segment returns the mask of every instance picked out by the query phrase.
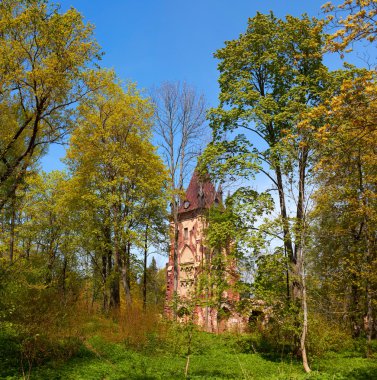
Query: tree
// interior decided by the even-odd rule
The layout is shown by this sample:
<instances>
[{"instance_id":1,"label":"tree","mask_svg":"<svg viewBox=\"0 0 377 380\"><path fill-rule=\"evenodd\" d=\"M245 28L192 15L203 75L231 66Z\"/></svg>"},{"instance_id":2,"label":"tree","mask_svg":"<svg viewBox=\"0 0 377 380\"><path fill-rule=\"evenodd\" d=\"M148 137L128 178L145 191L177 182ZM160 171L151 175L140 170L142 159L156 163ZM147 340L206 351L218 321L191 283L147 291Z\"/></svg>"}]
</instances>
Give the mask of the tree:
<instances>
[{"instance_id":1,"label":"tree","mask_svg":"<svg viewBox=\"0 0 377 380\"><path fill-rule=\"evenodd\" d=\"M163 307L163 303L165 299L166 289L166 275L165 268L158 269L156 261L153 256L151 262L147 269L147 303L156 306L162 311Z\"/></svg>"},{"instance_id":2,"label":"tree","mask_svg":"<svg viewBox=\"0 0 377 380\"><path fill-rule=\"evenodd\" d=\"M155 298L154 304L157 305L158 292L157 287L157 272L158 272L154 256L152 259L151 265L147 267L148 256L150 247L152 246L163 252L167 252L167 242L168 234L166 222L167 214L162 207L163 203L162 199L159 199L159 203L156 203L154 198L147 201L149 207L144 210L144 217L141 223L141 228L144 228L143 236L143 270L142 287L143 309L146 310L147 304L147 289L152 287Z\"/></svg>"},{"instance_id":3,"label":"tree","mask_svg":"<svg viewBox=\"0 0 377 380\"><path fill-rule=\"evenodd\" d=\"M316 204L315 215L322 229L316 240L321 249L321 262L327 261L327 267L332 268L336 265L337 271L329 274L334 281L335 286L346 294L350 301L346 307L350 313L354 336L358 335L363 327L363 316L366 320L368 344L368 350L375 330L374 321L376 300L374 296L377 284L376 272L377 256L377 242L375 233L377 226L377 188L376 184L377 172L377 144L376 81L375 73L364 70L353 78L345 80L338 95L312 111L307 122L309 126L314 120L322 119L323 125L317 132L318 154L316 173L319 188L316 194ZM323 245L323 238L331 242L332 252ZM365 302L360 302L365 295Z\"/></svg>"},{"instance_id":4,"label":"tree","mask_svg":"<svg viewBox=\"0 0 377 380\"><path fill-rule=\"evenodd\" d=\"M72 238L69 224L69 216L64 209L64 184L67 179L66 174L58 171L53 172L29 177L28 182L29 188L25 198L24 206L21 210L24 215L24 222L20 228L19 236L26 240L30 237L30 241L27 256L31 254L36 254L43 257L46 264L45 275L46 284L50 285L54 282L61 284L61 289L64 293L68 261L73 256L68 254L69 246L69 242ZM61 272L56 268L61 267Z\"/></svg>"},{"instance_id":5,"label":"tree","mask_svg":"<svg viewBox=\"0 0 377 380\"><path fill-rule=\"evenodd\" d=\"M375 239L370 231L375 230L375 218L374 214L376 189L375 182L375 127L376 123L375 94L376 80L374 71L357 70L353 68L343 81L335 96L319 107L315 108L304 123L310 125L319 120L322 126L316 135L318 150L316 172L319 189L316 194L316 205L314 216L318 226L315 236L315 242L322 253L316 267L320 274L328 273L331 280L324 283L324 289L329 289L332 297L336 299L335 305L341 305L341 313L348 312L343 317L351 323L353 336L359 336L364 327L364 318L367 326L368 356L370 352L370 343L374 333L375 299ZM376 27L377 5L375 1L365 1L352 0L344 2L336 7L329 3L324 6L331 24L339 30L329 36L327 46L330 51L348 52L355 42L368 42L373 44L376 39ZM346 295L343 299L339 299L340 294Z\"/></svg>"},{"instance_id":6,"label":"tree","mask_svg":"<svg viewBox=\"0 0 377 380\"><path fill-rule=\"evenodd\" d=\"M330 51L338 51L342 52L355 42L363 40L366 40L372 43L377 40L377 2L374 0L345 0L344 2L336 6L329 2L324 5L323 8L326 13L330 13L327 17L328 22L338 30L329 36L327 45Z\"/></svg>"},{"instance_id":7,"label":"tree","mask_svg":"<svg viewBox=\"0 0 377 380\"><path fill-rule=\"evenodd\" d=\"M0 210L18 187L30 165L44 153L50 143L60 141L73 127L73 105L90 91L95 77L91 75L90 68L99 57L99 47L92 37L93 26L84 24L81 14L72 8L62 15L56 6L51 6L44 0L5 0L0 3L0 103L1 114L0 133Z\"/></svg>"},{"instance_id":8,"label":"tree","mask_svg":"<svg viewBox=\"0 0 377 380\"><path fill-rule=\"evenodd\" d=\"M158 142L162 156L168 168L169 188L171 195L170 203L171 213L174 254L173 260L174 262L174 293L177 293L178 281L178 210L180 206L184 183L187 174L191 172L193 159L198 155L199 146L198 141L203 141L205 114L205 100L203 95L197 94L193 87L191 87L185 83L183 84L166 82L160 87L154 90L152 94L152 98L155 106L155 133L158 137Z\"/></svg>"},{"instance_id":9,"label":"tree","mask_svg":"<svg viewBox=\"0 0 377 380\"><path fill-rule=\"evenodd\" d=\"M219 59L220 104L218 108L210 110L210 121L213 132L213 141L204 154L204 160L210 171L221 162L226 171L221 174L241 175L251 178L256 172L263 173L268 177L277 192L281 230L280 236L283 242L284 251L289 260L289 284L287 297L291 300L300 300L305 312L304 255L304 247L303 234L305 230L307 177L310 164L311 148L311 135L303 133L296 127L303 114L321 102L321 97L326 87L327 70L322 61L323 38L322 29L323 23L304 15L301 19L287 15L286 20L277 20L272 13L265 15L259 13L249 20L247 31L236 40L226 42L226 46L215 53L215 57ZM225 136L228 132L234 134L239 130L243 130L245 134L239 135L231 142L226 141ZM309 370L306 359L305 344L300 344L305 369ZM305 316L301 327L304 338L306 331ZM294 195L294 202L289 201L289 195ZM289 213L293 202L295 211ZM294 189L293 194L288 191Z\"/></svg>"},{"instance_id":10,"label":"tree","mask_svg":"<svg viewBox=\"0 0 377 380\"><path fill-rule=\"evenodd\" d=\"M90 233L94 233L101 259L100 263L104 286L110 279L110 306L118 308L120 304L119 282L122 282L127 304L131 302L130 280L131 256L131 245L143 247L146 212L157 207L162 215L165 207L165 169L150 141L151 135L151 125L152 107L148 100L142 99L133 84L129 84L126 91L115 82L112 73L103 73L103 89L99 92L93 93L79 107L79 126L72 134L67 159L72 175L71 186L79 197L82 209L90 215L95 215L97 228Z\"/></svg>"}]
</instances>

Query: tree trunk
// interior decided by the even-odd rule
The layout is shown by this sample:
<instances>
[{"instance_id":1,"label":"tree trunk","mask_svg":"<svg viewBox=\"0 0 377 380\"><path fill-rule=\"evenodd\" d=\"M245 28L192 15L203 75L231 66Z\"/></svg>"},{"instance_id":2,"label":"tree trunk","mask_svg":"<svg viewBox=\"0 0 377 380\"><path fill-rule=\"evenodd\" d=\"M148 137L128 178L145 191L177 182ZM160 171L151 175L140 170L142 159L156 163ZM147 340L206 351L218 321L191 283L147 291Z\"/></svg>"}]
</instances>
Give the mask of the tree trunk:
<instances>
[{"instance_id":1,"label":"tree trunk","mask_svg":"<svg viewBox=\"0 0 377 380\"><path fill-rule=\"evenodd\" d=\"M102 256L102 277L103 297L103 303L102 308L105 313L107 311L108 301L107 291L106 287L107 281L107 275L108 265L107 261L108 259L108 255L107 253L103 253Z\"/></svg>"},{"instance_id":2,"label":"tree trunk","mask_svg":"<svg viewBox=\"0 0 377 380\"><path fill-rule=\"evenodd\" d=\"M130 305L132 300L131 296L130 275L130 254L131 244L129 241L126 245L124 252L124 256L123 264L121 267L121 274L122 282L125 294L126 304Z\"/></svg>"},{"instance_id":3,"label":"tree trunk","mask_svg":"<svg viewBox=\"0 0 377 380\"><path fill-rule=\"evenodd\" d=\"M14 252L15 232L15 225L16 211L15 202L13 198L13 201L11 205L11 216L10 231L10 235L9 254L9 260L11 264L13 262Z\"/></svg>"},{"instance_id":4,"label":"tree trunk","mask_svg":"<svg viewBox=\"0 0 377 380\"><path fill-rule=\"evenodd\" d=\"M145 230L144 249L144 253L143 272L143 307L144 311L146 310L147 300L147 266L148 246L148 226L147 224Z\"/></svg>"},{"instance_id":5,"label":"tree trunk","mask_svg":"<svg viewBox=\"0 0 377 380\"><path fill-rule=\"evenodd\" d=\"M297 269L299 287L297 287L298 292L298 296L301 296L302 309L303 313L302 332L300 342L302 361L304 369L307 373L311 371L308 364L306 348L306 340L308 329L308 318L307 293L305 275L305 237L307 232L305 214L305 182L306 172L305 172L308 154L307 148L303 147L300 151L299 168L299 191L296 216L296 235L297 237L295 247L295 255L297 262L295 266Z\"/></svg>"},{"instance_id":6,"label":"tree trunk","mask_svg":"<svg viewBox=\"0 0 377 380\"><path fill-rule=\"evenodd\" d=\"M364 175L361 160L361 152L359 147L358 165L359 183L359 188L361 195L364 215L363 219L364 229L366 256L365 254L366 274L367 272L366 279L366 317L367 327L366 331L367 341L367 357L370 357L371 353L371 343L373 332L373 307L372 292L370 284L370 278L374 275L371 272L371 266L374 258L372 254L371 241L371 232L369 226L369 219L368 215L369 203L368 197L365 190L364 179Z\"/></svg>"},{"instance_id":7,"label":"tree trunk","mask_svg":"<svg viewBox=\"0 0 377 380\"><path fill-rule=\"evenodd\" d=\"M118 309L120 306L120 294L119 279L120 271L122 267L122 262L119 250L119 246L116 242L114 245L114 266L112 282L111 286L110 305L112 307Z\"/></svg>"},{"instance_id":8,"label":"tree trunk","mask_svg":"<svg viewBox=\"0 0 377 380\"><path fill-rule=\"evenodd\" d=\"M119 278L119 273L118 268L117 270L118 265L114 265L114 272L112 278L110 289L110 308L118 309L120 306L120 299Z\"/></svg>"},{"instance_id":9,"label":"tree trunk","mask_svg":"<svg viewBox=\"0 0 377 380\"><path fill-rule=\"evenodd\" d=\"M308 363L306 349L306 340L308 328L308 317L307 298L306 287L304 261L304 253L302 245L299 250L300 256L300 270L301 286L301 290L303 317L303 321L302 332L300 342L301 353L304 370L308 373L311 371Z\"/></svg>"},{"instance_id":10,"label":"tree trunk","mask_svg":"<svg viewBox=\"0 0 377 380\"><path fill-rule=\"evenodd\" d=\"M356 274L355 273L351 273L351 298L349 307L350 313L350 321L352 328L352 338L356 338L360 337L360 334L362 330L362 325L360 321L359 315L359 311L360 293L359 288L356 284L357 280Z\"/></svg>"},{"instance_id":11,"label":"tree trunk","mask_svg":"<svg viewBox=\"0 0 377 380\"><path fill-rule=\"evenodd\" d=\"M107 264L108 268L107 271L107 275L111 277L110 286L110 291L109 308L114 309L118 309L120 306L120 300L119 277L119 269L120 255L115 243L115 235L114 238L114 244L111 236L111 226L107 225L104 232L108 247L107 256ZM115 228L114 230L114 236L115 234ZM107 216L110 217L110 215Z\"/></svg>"},{"instance_id":12,"label":"tree trunk","mask_svg":"<svg viewBox=\"0 0 377 380\"><path fill-rule=\"evenodd\" d=\"M286 250L290 262L296 263L296 259L293 248L291 235L289 225L287 212L285 198L283 182L283 179L280 167L279 166L275 168L275 170L278 188L279 200L280 209L282 220L283 226L284 246Z\"/></svg>"},{"instance_id":13,"label":"tree trunk","mask_svg":"<svg viewBox=\"0 0 377 380\"><path fill-rule=\"evenodd\" d=\"M276 180L278 187L279 201L281 217L282 218L284 243L284 251L288 259L288 267L286 272L287 292L287 299L289 303L293 296L293 300L297 297L299 285L297 281L295 274L297 275L297 258L293 248L293 246L286 206L282 172L279 165L275 168ZM293 272L294 276L292 281L290 273Z\"/></svg>"}]
</instances>

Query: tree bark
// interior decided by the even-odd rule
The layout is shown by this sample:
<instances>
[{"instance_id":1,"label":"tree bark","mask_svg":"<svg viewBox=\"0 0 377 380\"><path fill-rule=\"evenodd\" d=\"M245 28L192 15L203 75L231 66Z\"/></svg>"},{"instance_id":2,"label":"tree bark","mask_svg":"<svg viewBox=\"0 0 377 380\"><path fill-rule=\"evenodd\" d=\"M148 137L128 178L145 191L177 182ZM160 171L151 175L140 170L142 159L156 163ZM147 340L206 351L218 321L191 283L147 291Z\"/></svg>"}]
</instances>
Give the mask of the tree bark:
<instances>
[{"instance_id":1,"label":"tree bark","mask_svg":"<svg viewBox=\"0 0 377 380\"><path fill-rule=\"evenodd\" d=\"M131 243L127 242L124 252L125 256L123 261L123 265L121 265L121 274L122 282L125 294L126 304L130 305L132 300L131 295L130 274L130 257Z\"/></svg>"},{"instance_id":2,"label":"tree bark","mask_svg":"<svg viewBox=\"0 0 377 380\"><path fill-rule=\"evenodd\" d=\"M275 167L276 181L278 188L280 210L282 221L284 244L284 251L288 259L286 274L287 292L286 297L287 295L288 304L292 299L294 300L297 296L299 284L298 285L297 280L294 275L292 282L290 273L292 272L297 274L297 257L294 251L293 246L288 217L286 205L284 189L283 180L283 176L279 165Z\"/></svg>"},{"instance_id":3,"label":"tree bark","mask_svg":"<svg viewBox=\"0 0 377 380\"><path fill-rule=\"evenodd\" d=\"M308 363L306 349L306 340L308 329L308 317L307 294L305 275L305 243L306 229L305 206L305 187L306 167L308 154L308 150L305 147L300 150L299 171L299 193L296 217L296 234L299 238L296 240L295 249L295 255L297 262L296 267L298 270L298 281L299 283L297 289L301 297L302 309L303 313L302 332L300 342L302 361L304 369L307 373L311 371Z\"/></svg>"},{"instance_id":4,"label":"tree bark","mask_svg":"<svg viewBox=\"0 0 377 380\"><path fill-rule=\"evenodd\" d=\"M306 341L308 329L308 315L307 298L306 287L304 261L304 253L303 248L301 245L298 254L299 252L300 269L301 291L301 297L303 316L303 321L301 337L300 342L300 346L303 366L305 370L308 374L311 370L308 363L306 348Z\"/></svg>"},{"instance_id":5,"label":"tree bark","mask_svg":"<svg viewBox=\"0 0 377 380\"><path fill-rule=\"evenodd\" d=\"M114 229L113 245L114 255L114 267L113 274L114 272L112 283L111 296L111 300L110 305L115 308L120 308L120 287L119 283L122 267L122 261L120 249L118 219L119 213L118 207L116 204L113 208L113 215L114 221L113 219Z\"/></svg>"},{"instance_id":6,"label":"tree bark","mask_svg":"<svg viewBox=\"0 0 377 380\"><path fill-rule=\"evenodd\" d=\"M147 302L147 266L148 246L148 226L147 224L145 229L144 244L144 253L143 272L143 307L144 311L146 310Z\"/></svg>"}]
</instances>

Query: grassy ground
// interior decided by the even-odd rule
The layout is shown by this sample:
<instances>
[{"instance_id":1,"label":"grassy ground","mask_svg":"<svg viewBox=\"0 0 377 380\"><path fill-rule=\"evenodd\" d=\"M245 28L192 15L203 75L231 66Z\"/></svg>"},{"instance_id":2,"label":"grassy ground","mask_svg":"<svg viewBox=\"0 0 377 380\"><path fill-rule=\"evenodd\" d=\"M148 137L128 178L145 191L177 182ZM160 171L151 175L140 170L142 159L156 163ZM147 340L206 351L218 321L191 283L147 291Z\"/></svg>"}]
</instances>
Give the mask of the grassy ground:
<instances>
[{"instance_id":1,"label":"grassy ground","mask_svg":"<svg viewBox=\"0 0 377 380\"><path fill-rule=\"evenodd\" d=\"M237 339L231 336L219 336L202 333L195 333L189 370L189 379L338 379L377 379L377 361L363 358L356 354L339 354L332 353L320 359L312 360L311 365L313 371L310 375L304 373L299 362L289 357L281 357L265 355L258 353L241 353L237 346ZM85 346L79 351L75 357L66 362L54 361L32 369L30 379L62 380L69 379L97 380L104 379L112 380L119 379L184 379L184 371L186 363L186 358L184 354L184 336L180 341L172 336L168 349L153 339L140 351L133 350L120 343L110 343L99 337L92 337L85 342ZM19 374L11 376L9 373L4 379L18 379L23 377Z\"/></svg>"}]
</instances>

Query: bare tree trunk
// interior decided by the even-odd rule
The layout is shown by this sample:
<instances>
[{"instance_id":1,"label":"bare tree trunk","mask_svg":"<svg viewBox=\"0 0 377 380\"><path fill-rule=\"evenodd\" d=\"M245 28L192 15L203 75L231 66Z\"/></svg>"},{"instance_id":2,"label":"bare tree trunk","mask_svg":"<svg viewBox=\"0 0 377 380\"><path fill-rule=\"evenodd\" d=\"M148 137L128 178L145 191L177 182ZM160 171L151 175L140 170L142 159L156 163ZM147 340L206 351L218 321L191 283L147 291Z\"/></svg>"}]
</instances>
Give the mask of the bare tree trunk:
<instances>
[{"instance_id":1,"label":"bare tree trunk","mask_svg":"<svg viewBox=\"0 0 377 380\"><path fill-rule=\"evenodd\" d=\"M307 373L311 371L307 360L306 341L308 330L308 317L307 294L305 275L305 239L307 231L304 203L305 205L305 180L306 174L305 172L308 152L306 148L302 148L300 152L299 169L299 192L296 219L296 233L299 237L297 240L295 247L295 255L297 262L296 266L298 274L299 287L303 314L302 331L300 342L300 346L302 358L302 361L304 369Z\"/></svg>"},{"instance_id":2,"label":"bare tree trunk","mask_svg":"<svg viewBox=\"0 0 377 380\"><path fill-rule=\"evenodd\" d=\"M185 371L185 378L189 377L188 376L189 366L191 353L191 349L193 332L192 327L190 328L189 326L188 336L188 340L187 344L188 346L186 362ZM192 322L190 321L189 323L191 324Z\"/></svg>"},{"instance_id":3,"label":"bare tree trunk","mask_svg":"<svg viewBox=\"0 0 377 380\"><path fill-rule=\"evenodd\" d=\"M114 258L113 281L112 279L111 294L110 305L114 308L118 309L120 306L120 290L119 279L123 265L122 266L122 261L120 249L118 218L119 214L118 205L113 205L113 225L114 231L113 242Z\"/></svg>"},{"instance_id":4,"label":"bare tree trunk","mask_svg":"<svg viewBox=\"0 0 377 380\"><path fill-rule=\"evenodd\" d=\"M110 307L117 309L120 307L120 299L119 278L119 273L121 266L121 261L120 254L118 249L114 247L114 266L112 280L111 284L110 299Z\"/></svg>"},{"instance_id":5,"label":"bare tree trunk","mask_svg":"<svg viewBox=\"0 0 377 380\"><path fill-rule=\"evenodd\" d=\"M290 272L296 273L295 267L297 263L297 258L293 249L292 239L290 229L286 204L282 173L279 165L275 169L276 178L276 182L278 189L279 198L280 212L282 220L283 233L284 243L284 251L288 259L286 274L287 290L287 299L290 303L292 296L294 300L297 295L298 284L294 277L291 285L291 279Z\"/></svg>"},{"instance_id":6,"label":"bare tree trunk","mask_svg":"<svg viewBox=\"0 0 377 380\"><path fill-rule=\"evenodd\" d=\"M109 286L110 288L108 306L106 304L106 308L110 308L115 309L119 308L120 304L119 274L119 263L120 259L118 250L115 248L115 244L112 240L112 232L110 226L105 226L104 233L106 241L108 247L107 256L107 276L111 278ZM103 291L107 293L107 288ZM110 215L107 216L110 217Z\"/></svg>"},{"instance_id":7,"label":"bare tree trunk","mask_svg":"<svg viewBox=\"0 0 377 380\"><path fill-rule=\"evenodd\" d=\"M308 313L307 300L306 283L305 279L304 254L303 247L300 247L300 272L301 286L301 290L303 317L303 321L302 332L300 342L301 353L302 357L302 361L304 369L308 374L311 370L308 363L306 349L306 341L308 329Z\"/></svg>"},{"instance_id":8,"label":"bare tree trunk","mask_svg":"<svg viewBox=\"0 0 377 380\"><path fill-rule=\"evenodd\" d=\"M143 272L143 307L144 311L146 310L147 300L147 266L148 246L148 226L147 224L145 229L144 244L144 253Z\"/></svg>"},{"instance_id":9,"label":"bare tree trunk","mask_svg":"<svg viewBox=\"0 0 377 380\"><path fill-rule=\"evenodd\" d=\"M121 270L120 272L123 288L125 293L126 305L130 305L132 301L131 295L130 276L130 255L131 243L129 242L128 241L123 251L123 259L120 266Z\"/></svg>"},{"instance_id":10,"label":"bare tree trunk","mask_svg":"<svg viewBox=\"0 0 377 380\"><path fill-rule=\"evenodd\" d=\"M280 166L275 168L276 177L278 188L280 211L282 219L283 228L284 244L285 249L290 262L296 263L296 259L293 248L291 235L288 220L284 189L283 181L283 177L281 171Z\"/></svg>"}]
</instances>

